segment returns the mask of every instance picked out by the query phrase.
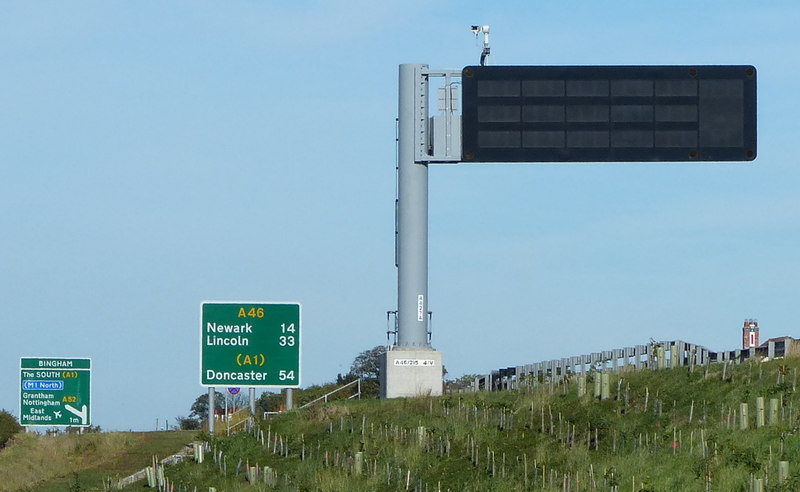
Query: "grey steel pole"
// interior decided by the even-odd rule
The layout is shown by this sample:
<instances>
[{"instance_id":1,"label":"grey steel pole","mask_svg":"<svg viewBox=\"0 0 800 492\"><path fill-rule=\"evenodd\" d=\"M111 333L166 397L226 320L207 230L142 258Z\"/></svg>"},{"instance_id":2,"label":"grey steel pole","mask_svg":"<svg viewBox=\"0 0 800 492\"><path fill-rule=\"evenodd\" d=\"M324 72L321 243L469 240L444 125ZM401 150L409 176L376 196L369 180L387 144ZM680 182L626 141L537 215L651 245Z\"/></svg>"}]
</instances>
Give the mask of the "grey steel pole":
<instances>
[{"instance_id":1,"label":"grey steel pole","mask_svg":"<svg viewBox=\"0 0 800 492\"><path fill-rule=\"evenodd\" d=\"M214 419L215 401L214 402L215 394L215 388L210 386L208 396L208 430L211 435L214 435L215 429L214 423L215 423Z\"/></svg>"},{"instance_id":2,"label":"grey steel pole","mask_svg":"<svg viewBox=\"0 0 800 492\"><path fill-rule=\"evenodd\" d=\"M249 390L249 403L251 416L254 416L256 411L256 406L255 389L256 388L252 387Z\"/></svg>"},{"instance_id":3,"label":"grey steel pole","mask_svg":"<svg viewBox=\"0 0 800 492\"><path fill-rule=\"evenodd\" d=\"M286 388L286 401L285 410L292 410L293 408L293 389L291 388Z\"/></svg>"},{"instance_id":4,"label":"grey steel pole","mask_svg":"<svg viewBox=\"0 0 800 492\"><path fill-rule=\"evenodd\" d=\"M402 64L399 68L398 158L397 251L398 275L398 347L403 348L430 348L427 334L428 290L428 164L415 162L419 147L423 146L421 129L427 122L427 80L423 80L422 71L429 66L417 64Z\"/></svg>"}]
</instances>

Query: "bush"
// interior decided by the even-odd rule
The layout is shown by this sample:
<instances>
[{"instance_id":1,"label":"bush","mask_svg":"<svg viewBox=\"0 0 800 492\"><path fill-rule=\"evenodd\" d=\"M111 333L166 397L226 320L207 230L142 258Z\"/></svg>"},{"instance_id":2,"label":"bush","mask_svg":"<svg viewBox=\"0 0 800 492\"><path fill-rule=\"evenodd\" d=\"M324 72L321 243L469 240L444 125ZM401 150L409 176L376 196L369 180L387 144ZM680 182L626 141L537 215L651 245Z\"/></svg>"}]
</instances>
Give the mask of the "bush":
<instances>
[{"instance_id":1,"label":"bush","mask_svg":"<svg viewBox=\"0 0 800 492\"><path fill-rule=\"evenodd\" d=\"M180 430L201 430L201 423L200 419L193 418L189 417L179 416L175 418L178 426Z\"/></svg>"},{"instance_id":2,"label":"bush","mask_svg":"<svg viewBox=\"0 0 800 492\"><path fill-rule=\"evenodd\" d=\"M23 430L15 418L8 412L4 410L0 410L0 449L4 448L7 441L14 435Z\"/></svg>"}]
</instances>

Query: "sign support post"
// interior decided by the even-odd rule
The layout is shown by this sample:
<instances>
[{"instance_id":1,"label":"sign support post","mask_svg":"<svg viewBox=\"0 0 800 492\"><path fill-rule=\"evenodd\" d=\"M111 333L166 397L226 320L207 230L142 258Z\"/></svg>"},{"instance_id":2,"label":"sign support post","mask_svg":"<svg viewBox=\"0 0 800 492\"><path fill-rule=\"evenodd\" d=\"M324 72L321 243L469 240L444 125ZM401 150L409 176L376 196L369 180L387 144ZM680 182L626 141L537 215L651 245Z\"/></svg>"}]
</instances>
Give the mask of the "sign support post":
<instances>
[{"instance_id":1,"label":"sign support post","mask_svg":"<svg viewBox=\"0 0 800 492\"><path fill-rule=\"evenodd\" d=\"M208 432L213 435L215 431L215 389L213 386L208 388Z\"/></svg>"},{"instance_id":2,"label":"sign support post","mask_svg":"<svg viewBox=\"0 0 800 492\"><path fill-rule=\"evenodd\" d=\"M427 65L405 64L399 66L398 159L397 231L396 241L396 263L398 270L397 345L391 347L382 358L380 376L381 396L387 398L425 395L440 395L442 391L442 376L441 353L432 349L428 337L428 164L418 157L427 154L428 96ZM397 360L421 360L430 361L437 360L438 364L420 366L396 365Z\"/></svg>"},{"instance_id":3,"label":"sign support post","mask_svg":"<svg viewBox=\"0 0 800 492\"><path fill-rule=\"evenodd\" d=\"M401 65L399 82L398 173L397 267L398 271L398 346L402 348L431 348L427 338L428 280L428 164L417 162L418 146L425 146L418 135L420 125L427 125L427 83L423 81L422 71L427 65Z\"/></svg>"}]
</instances>

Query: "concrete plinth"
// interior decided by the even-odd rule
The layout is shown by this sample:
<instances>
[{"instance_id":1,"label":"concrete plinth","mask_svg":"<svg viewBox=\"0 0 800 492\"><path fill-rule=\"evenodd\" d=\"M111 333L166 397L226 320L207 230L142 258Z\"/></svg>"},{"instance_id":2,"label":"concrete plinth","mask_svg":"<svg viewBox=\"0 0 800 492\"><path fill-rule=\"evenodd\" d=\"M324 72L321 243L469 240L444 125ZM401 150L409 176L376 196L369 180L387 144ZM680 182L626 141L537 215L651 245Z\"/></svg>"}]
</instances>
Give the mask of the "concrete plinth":
<instances>
[{"instance_id":1,"label":"concrete plinth","mask_svg":"<svg viewBox=\"0 0 800 492\"><path fill-rule=\"evenodd\" d=\"M391 398L425 396L440 396L443 391L443 376L442 353L432 349L412 349L394 348L381 357L380 398Z\"/></svg>"}]
</instances>

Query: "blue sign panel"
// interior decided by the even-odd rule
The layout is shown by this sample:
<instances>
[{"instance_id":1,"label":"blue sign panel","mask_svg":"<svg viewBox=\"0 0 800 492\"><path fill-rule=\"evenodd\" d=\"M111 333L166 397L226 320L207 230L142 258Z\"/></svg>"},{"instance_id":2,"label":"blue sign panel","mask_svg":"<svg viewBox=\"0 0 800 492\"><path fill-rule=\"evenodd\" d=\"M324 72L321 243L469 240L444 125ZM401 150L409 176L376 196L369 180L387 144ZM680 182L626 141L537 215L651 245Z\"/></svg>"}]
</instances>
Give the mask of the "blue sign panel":
<instances>
[{"instance_id":1,"label":"blue sign panel","mask_svg":"<svg viewBox=\"0 0 800 492\"><path fill-rule=\"evenodd\" d=\"M29 391L36 390L59 391L63 391L64 387L64 381L50 381L28 380L24 380L23 383L23 390L27 390Z\"/></svg>"}]
</instances>

